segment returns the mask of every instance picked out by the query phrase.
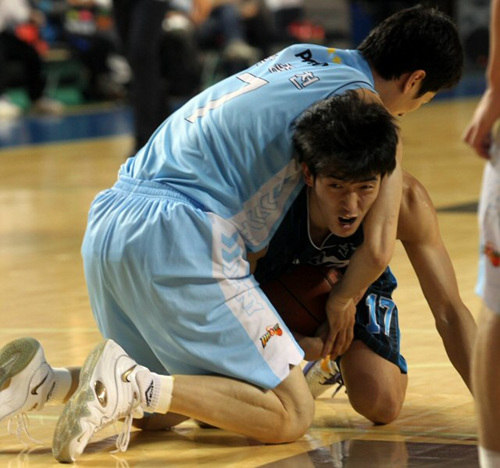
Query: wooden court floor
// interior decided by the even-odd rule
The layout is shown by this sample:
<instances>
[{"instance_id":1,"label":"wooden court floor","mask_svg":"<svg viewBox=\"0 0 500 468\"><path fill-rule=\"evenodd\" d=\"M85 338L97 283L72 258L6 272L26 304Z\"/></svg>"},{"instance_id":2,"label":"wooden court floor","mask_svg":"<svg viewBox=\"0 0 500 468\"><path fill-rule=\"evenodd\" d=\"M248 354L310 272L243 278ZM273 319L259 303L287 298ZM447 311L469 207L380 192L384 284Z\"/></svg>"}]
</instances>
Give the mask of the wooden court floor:
<instances>
[{"instance_id":1,"label":"wooden court floor","mask_svg":"<svg viewBox=\"0 0 500 468\"><path fill-rule=\"evenodd\" d=\"M402 331L402 348L409 365L409 385L405 404L398 420L386 426L374 426L351 409L343 390L332 399L328 394L316 401L316 418L308 433L296 443L279 446L264 445L243 437L215 429L201 429L190 421L169 432L153 433L134 432L127 453L109 454L114 447L113 436L120 428L109 428L96 435L77 466L112 467L216 466L247 467L261 466L276 467L438 467L477 468L476 446L477 440L472 397L449 362L414 274L402 248L398 248L391 264L400 283L396 294ZM89 205L96 192L114 183L118 168L130 150L131 140L127 135L105 138L0 149L0 346L17 337L31 335L42 341L48 360L55 366L80 365L89 351L100 339L89 308L79 251ZM426 185L439 211L440 227L455 266L463 299L477 318L480 303L474 293L477 257L477 230L475 206L477 202L483 165L461 141L461 134L472 113L476 99L433 102L418 112L407 116L401 121L405 143L404 166ZM30 434L41 444L26 446L9 434L5 423L0 424L0 466L9 468L57 466L50 453L52 432L61 408L51 407L40 413L30 413Z\"/></svg>"}]
</instances>

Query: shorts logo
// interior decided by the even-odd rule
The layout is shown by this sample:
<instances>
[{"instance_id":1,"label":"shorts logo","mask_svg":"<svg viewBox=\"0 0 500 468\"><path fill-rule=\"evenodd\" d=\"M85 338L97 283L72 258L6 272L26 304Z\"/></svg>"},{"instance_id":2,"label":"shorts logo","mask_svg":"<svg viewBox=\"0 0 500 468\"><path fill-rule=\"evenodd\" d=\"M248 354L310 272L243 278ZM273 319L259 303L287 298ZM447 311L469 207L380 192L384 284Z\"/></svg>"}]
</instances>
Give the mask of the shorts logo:
<instances>
[{"instance_id":1,"label":"shorts logo","mask_svg":"<svg viewBox=\"0 0 500 468\"><path fill-rule=\"evenodd\" d=\"M276 336L280 336L284 333L280 327L279 323L274 324L276 325L266 327L266 332L261 338L260 336L260 341L263 348L265 348L272 337L276 335Z\"/></svg>"},{"instance_id":2,"label":"shorts logo","mask_svg":"<svg viewBox=\"0 0 500 468\"><path fill-rule=\"evenodd\" d=\"M487 243L484 248L484 253L494 267L500 267L500 254L491 243Z\"/></svg>"}]
</instances>

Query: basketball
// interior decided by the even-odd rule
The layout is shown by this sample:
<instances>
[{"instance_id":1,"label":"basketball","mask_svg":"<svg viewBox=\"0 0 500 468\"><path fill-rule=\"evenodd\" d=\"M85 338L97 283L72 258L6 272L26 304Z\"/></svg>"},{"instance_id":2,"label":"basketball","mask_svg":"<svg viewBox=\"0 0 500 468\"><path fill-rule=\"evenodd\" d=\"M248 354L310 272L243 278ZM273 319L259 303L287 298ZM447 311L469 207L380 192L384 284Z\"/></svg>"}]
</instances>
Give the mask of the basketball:
<instances>
[{"instance_id":1,"label":"basketball","mask_svg":"<svg viewBox=\"0 0 500 468\"><path fill-rule=\"evenodd\" d=\"M261 288L289 328L294 331L306 336L314 336L318 326L326 320L326 302L333 285L340 279L341 273L333 268L304 264L296 267L276 279L263 284Z\"/></svg>"}]
</instances>

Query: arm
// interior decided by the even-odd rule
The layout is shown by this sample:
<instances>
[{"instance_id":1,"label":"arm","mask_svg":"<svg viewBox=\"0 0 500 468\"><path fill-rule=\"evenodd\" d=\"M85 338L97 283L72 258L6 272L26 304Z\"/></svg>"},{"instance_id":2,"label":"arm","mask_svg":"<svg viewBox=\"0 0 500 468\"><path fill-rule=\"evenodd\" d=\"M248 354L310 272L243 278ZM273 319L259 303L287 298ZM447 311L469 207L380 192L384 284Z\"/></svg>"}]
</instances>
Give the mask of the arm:
<instances>
[{"instance_id":1,"label":"arm","mask_svg":"<svg viewBox=\"0 0 500 468\"><path fill-rule=\"evenodd\" d=\"M500 0L492 0L491 5L490 34L490 47L489 58L486 77L487 77L487 88L484 93L465 132L464 138L465 142L472 146L479 156L489 159L489 149L492 141L491 132L494 123L500 116Z\"/></svg>"},{"instance_id":2,"label":"arm","mask_svg":"<svg viewBox=\"0 0 500 468\"><path fill-rule=\"evenodd\" d=\"M364 241L352 257L343 278L333 288L327 303L327 314L330 327L329 333L322 351L323 356L329 355L333 358L344 353L348 348L353 338L353 330L355 311L356 297L361 297L368 286L379 277L388 265L393 253L396 240L397 223L402 191L402 170L401 166L402 148L400 142L397 153L397 166L391 175L385 177L381 185L379 194L363 223L365 236Z\"/></svg>"},{"instance_id":3,"label":"arm","mask_svg":"<svg viewBox=\"0 0 500 468\"><path fill-rule=\"evenodd\" d=\"M439 230L437 215L429 195L421 184L409 175L405 175L405 187L400 216L400 225L398 231L398 237L402 242L418 278L421 288L434 316L437 329L443 341L448 357L461 376L467 386L471 391L470 372L470 365L476 329L476 325L470 312L460 298L456 277L449 255L443 243Z\"/></svg>"}]
</instances>

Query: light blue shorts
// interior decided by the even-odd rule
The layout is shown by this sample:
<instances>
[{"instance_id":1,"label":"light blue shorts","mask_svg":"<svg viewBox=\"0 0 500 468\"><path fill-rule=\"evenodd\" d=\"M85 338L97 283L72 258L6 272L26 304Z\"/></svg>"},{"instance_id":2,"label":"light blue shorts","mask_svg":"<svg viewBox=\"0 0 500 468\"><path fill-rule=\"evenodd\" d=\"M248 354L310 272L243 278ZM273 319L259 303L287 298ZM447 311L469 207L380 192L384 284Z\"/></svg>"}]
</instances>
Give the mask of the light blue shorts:
<instances>
[{"instance_id":1,"label":"light blue shorts","mask_svg":"<svg viewBox=\"0 0 500 468\"><path fill-rule=\"evenodd\" d=\"M82 250L86 280L93 312L102 335L117 341L134 359L157 373L203 375L221 375L243 380L267 389L276 387L289 375L290 365L297 365L302 361L303 353L286 326L260 289L249 268L244 243L232 224L213 213L204 211L203 207L168 185L149 181L140 181L122 176L115 186L99 194L92 204Z\"/></svg>"}]
</instances>

